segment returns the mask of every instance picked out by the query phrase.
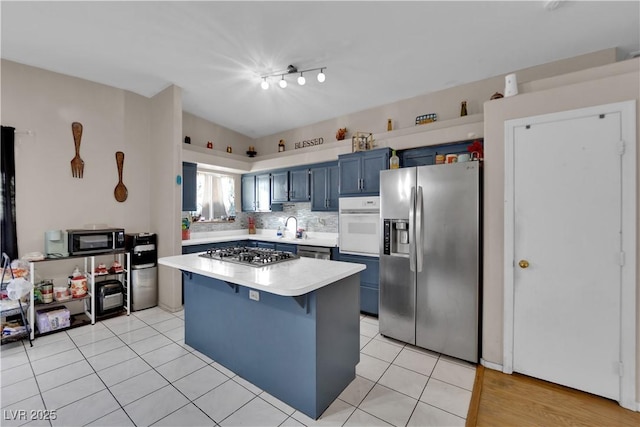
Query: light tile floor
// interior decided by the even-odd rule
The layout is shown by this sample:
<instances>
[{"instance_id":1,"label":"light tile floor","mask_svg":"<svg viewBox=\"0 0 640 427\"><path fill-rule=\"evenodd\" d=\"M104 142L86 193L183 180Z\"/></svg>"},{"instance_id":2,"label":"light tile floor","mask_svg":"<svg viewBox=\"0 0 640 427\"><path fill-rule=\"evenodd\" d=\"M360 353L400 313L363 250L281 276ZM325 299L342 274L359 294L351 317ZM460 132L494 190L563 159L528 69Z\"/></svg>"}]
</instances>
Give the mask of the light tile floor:
<instances>
[{"instance_id":1,"label":"light tile floor","mask_svg":"<svg viewBox=\"0 0 640 427\"><path fill-rule=\"evenodd\" d=\"M473 365L383 337L378 332L377 317L361 316L360 361L356 369L356 378L317 420L313 420L263 391L184 343L184 312L168 313L157 307L35 339L33 348L20 342L0 347L2 426L36 425L51 426L149 426L316 426L464 426L476 372ZM42 420L53 411L56 419Z\"/></svg>"}]
</instances>

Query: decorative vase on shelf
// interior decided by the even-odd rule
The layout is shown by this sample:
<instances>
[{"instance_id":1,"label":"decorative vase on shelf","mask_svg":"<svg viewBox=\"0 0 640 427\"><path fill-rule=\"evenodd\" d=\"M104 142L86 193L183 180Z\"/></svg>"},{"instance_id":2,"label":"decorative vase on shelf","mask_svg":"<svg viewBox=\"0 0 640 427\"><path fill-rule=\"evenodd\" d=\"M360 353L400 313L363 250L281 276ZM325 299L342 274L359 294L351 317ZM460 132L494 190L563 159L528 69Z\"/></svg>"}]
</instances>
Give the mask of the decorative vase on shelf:
<instances>
[{"instance_id":1,"label":"decorative vase on shelf","mask_svg":"<svg viewBox=\"0 0 640 427\"><path fill-rule=\"evenodd\" d=\"M389 168L392 169L398 169L399 167L399 158L396 153L396 150L392 150L392 155L390 158L390 163Z\"/></svg>"}]
</instances>

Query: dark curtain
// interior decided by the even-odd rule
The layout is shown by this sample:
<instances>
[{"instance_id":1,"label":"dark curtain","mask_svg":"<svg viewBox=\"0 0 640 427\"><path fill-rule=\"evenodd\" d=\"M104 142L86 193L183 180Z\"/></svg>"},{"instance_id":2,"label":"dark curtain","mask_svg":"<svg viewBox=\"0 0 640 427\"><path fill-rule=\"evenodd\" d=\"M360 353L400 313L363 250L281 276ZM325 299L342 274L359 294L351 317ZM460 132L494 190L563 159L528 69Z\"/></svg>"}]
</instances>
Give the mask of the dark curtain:
<instances>
[{"instance_id":1,"label":"dark curtain","mask_svg":"<svg viewBox=\"0 0 640 427\"><path fill-rule=\"evenodd\" d=\"M1 183L0 202L2 210L1 213L1 244L0 248L1 252L5 253L12 259L18 259L18 253L15 202L15 145L14 140L15 128L11 127L2 126L1 141L1 154L0 158L1 164Z\"/></svg>"}]
</instances>

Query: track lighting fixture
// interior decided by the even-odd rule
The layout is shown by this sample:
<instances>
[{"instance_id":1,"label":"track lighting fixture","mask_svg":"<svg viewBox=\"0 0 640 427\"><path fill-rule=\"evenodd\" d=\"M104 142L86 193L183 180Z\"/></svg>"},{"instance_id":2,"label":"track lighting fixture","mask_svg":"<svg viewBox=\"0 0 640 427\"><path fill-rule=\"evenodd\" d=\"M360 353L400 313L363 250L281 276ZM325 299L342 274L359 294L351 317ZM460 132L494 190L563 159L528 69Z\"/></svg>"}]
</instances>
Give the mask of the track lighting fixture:
<instances>
[{"instance_id":1,"label":"track lighting fixture","mask_svg":"<svg viewBox=\"0 0 640 427\"><path fill-rule=\"evenodd\" d=\"M326 67L308 69L306 70L298 70L294 65L289 65L286 71L267 75L264 75L260 77L262 80L261 85L262 89L267 90L270 86L268 79L271 77L280 77L278 84L282 89L286 88L288 83L285 79L286 75L301 73L297 79L298 84L302 86L306 84L306 79L303 74L306 72L320 70L317 76L317 80L321 83L325 81L326 77L323 71Z\"/></svg>"}]
</instances>

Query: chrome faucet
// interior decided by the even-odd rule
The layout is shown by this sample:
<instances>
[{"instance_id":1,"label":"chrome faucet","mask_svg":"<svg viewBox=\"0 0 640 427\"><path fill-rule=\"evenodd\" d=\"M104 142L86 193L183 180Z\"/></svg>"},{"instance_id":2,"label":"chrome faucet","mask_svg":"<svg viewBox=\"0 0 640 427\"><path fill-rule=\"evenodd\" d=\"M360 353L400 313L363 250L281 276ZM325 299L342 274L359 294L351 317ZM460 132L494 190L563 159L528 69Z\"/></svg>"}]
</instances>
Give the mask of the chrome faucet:
<instances>
[{"instance_id":1,"label":"chrome faucet","mask_svg":"<svg viewBox=\"0 0 640 427\"><path fill-rule=\"evenodd\" d=\"M298 231L297 222L297 218L294 216L290 216L286 219L285 224L285 229L289 229L288 224L289 220L292 219L295 221L295 227L293 230L293 237L295 238L297 235L297 229Z\"/></svg>"}]
</instances>

